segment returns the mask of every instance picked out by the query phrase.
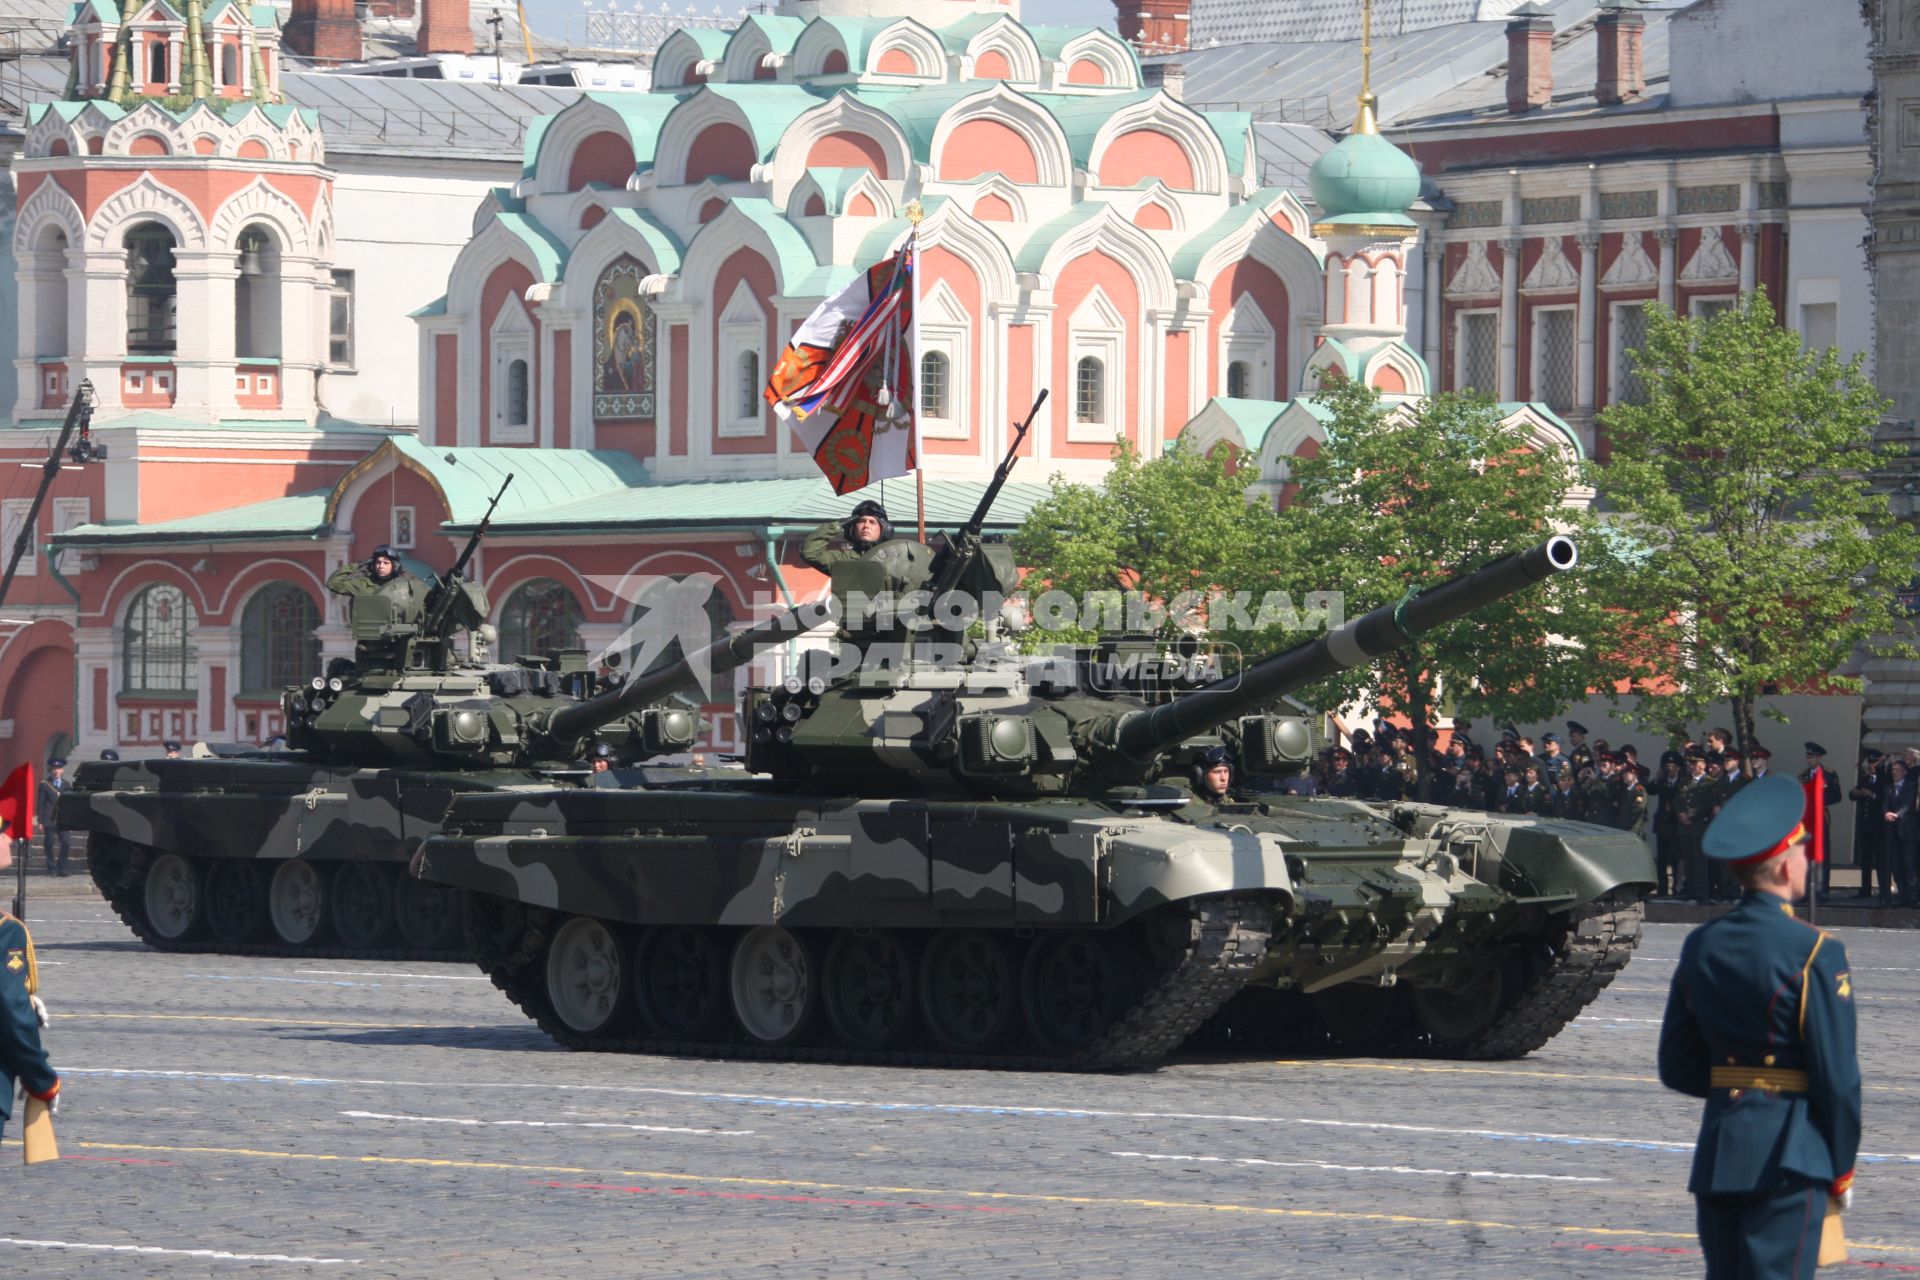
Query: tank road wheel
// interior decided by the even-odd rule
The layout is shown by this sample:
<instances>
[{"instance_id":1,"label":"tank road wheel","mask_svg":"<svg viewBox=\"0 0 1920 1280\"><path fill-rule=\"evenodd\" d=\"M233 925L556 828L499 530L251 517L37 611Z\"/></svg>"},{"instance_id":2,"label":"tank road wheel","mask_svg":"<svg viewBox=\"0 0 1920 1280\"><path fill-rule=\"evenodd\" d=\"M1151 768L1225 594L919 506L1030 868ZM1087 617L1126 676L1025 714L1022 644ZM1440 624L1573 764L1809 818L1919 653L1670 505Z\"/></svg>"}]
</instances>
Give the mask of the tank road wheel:
<instances>
[{"instance_id":1,"label":"tank road wheel","mask_svg":"<svg viewBox=\"0 0 1920 1280\"><path fill-rule=\"evenodd\" d=\"M1396 988L1356 982L1340 984L1314 993L1310 997L1315 1012L1338 1047L1358 1052L1369 1052L1382 1048L1393 1036L1398 1008Z\"/></svg>"},{"instance_id":2,"label":"tank road wheel","mask_svg":"<svg viewBox=\"0 0 1920 1280\"><path fill-rule=\"evenodd\" d=\"M296 947L312 945L319 939L326 923L326 888L321 868L317 864L296 858L280 862L270 880L267 894L269 918L274 935L283 944Z\"/></svg>"},{"instance_id":3,"label":"tank road wheel","mask_svg":"<svg viewBox=\"0 0 1920 1280\"><path fill-rule=\"evenodd\" d=\"M547 955L546 986L548 999L557 1017L569 1029L583 1036L601 1036L617 1030L628 1011L627 989L631 981L627 948L610 925L592 918L576 916L568 919L554 935Z\"/></svg>"},{"instance_id":4,"label":"tank road wheel","mask_svg":"<svg viewBox=\"0 0 1920 1280\"><path fill-rule=\"evenodd\" d=\"M945 931L938 933L925 951L920 972L920 1006L931 1035L940 1045L956 1053L985 1053L997 1048L1007 1037L1019 1015L1015 960L1001 938L983 931Z\"/></svg>"},{"instance_id":5,"label":"tank road wheel","mask_svg":"<svg viewBox=\"0 0 1920 1280\"><path fill-rule=\"evenodd\" d=\"M749 1037L762 1045L779 1046L793 1043L806 1033L820 1004L819 966L813 947L801 937L779 926L760 926L743 935L733 950L729 985L735 1017Z\"/></svg>"},{"instance_id":6,"label":"tank road wheel","mask_svg":"<svg viewBox=\"0 0 1920 1280\"><path fill-rule=\"evenodd\" d=\"M1103 935L1081 930L1044 936L1036 943L1023 970L1022 1001L1029 1033L1044 1053L1065 1058L1093 1044L1111 1028L1135 999L1136 986L1131 977L1131 965Z\"/></svg>"},{"instance_id":7,"label":"tank road wheel","mask_svg":"<svg viewBox=\"0 0 1920 1280\"><path fill-rule=\"evenodd\" d=\"M445 886L426 883L403 871L396 878L394 913L401 938L409 949L428 951L446 951L458 949L462 945L463 923L462 904L458 890Z\"/></svg>"},{"instance_id":8,"label":"tank road wheel","mask_svg":"<svg viewBox=\"0 0 1920 1280\"><path fill-rule=\"evenodd\" d=\"M155 937L162 943L177 943L189 940L198 932L204 922L205 904L199 877L195 867L183 856L173 853L160 853L148 865L143 894L143 900L148 924Z\"/></svg>"},{"instance_id":9,"label":"tank road wheel","mask_svg":"<svg viewBox=\"0 0 1920 1280\"><path fill-rule=\"evenodd\" d=\"M703 1040L717 1033L728 1009L726 984L720 950L711 930L688 926L664 926L650 930L635 948L637 974L635 992L642 1019L653 1033L665 1039L686 1041Z\"/></svg>"},{"instance_id":10,"label":"tank road wheel","mask_svg":"<svg viewBox=\"0 0 1920 1280\"><path fill-rule=\"evenodd\" d=\"M825 1011L838 1042L859 1049L881 1049L900 1044L917 1026L914 958L901 935L888 930L859 934L843 931L827 950L824 967Z\"/></svg>"},{"instance_id":11,"label":"tank road wheel","mask_svg":"<svg viewBox=\"0 0 1920 1280\"><path fill-rule=\"evenodd\" d=\"M268 923L268 907L265 876L260 863L247 859L221 858L209 862L205 875L206 916L209 931L218 942L229 945L247 943L264 933Z\"/></svg>"},{"instance_id":12,"label":"tank road wheel","mask_svg":"<svg viewBox=\"0 0 1920 1280\"><path fill-rule=\"evenodd\" d=\"M351 949L371 949L384 944L392 933L394 891L389 879L390 868L387 864L368 862L348 862L340 865L333 876L334 929L341 944Z\"/></svg>"},{"instance_id":13,"label":"tank road wheel","mask_svg":"<svg viewBox=\"0 0 1920 1280\"><path fill-rule=\"evenodd\" d=\"M1416 1018L1438 1047L1444 1049L1467 1043L1491 1025L1504 1006L1507 987L1499 968L1488 968L1462 985L1454 987L1418 987L1413 989L1411 998Z\"/></svg>"}]
</instances>

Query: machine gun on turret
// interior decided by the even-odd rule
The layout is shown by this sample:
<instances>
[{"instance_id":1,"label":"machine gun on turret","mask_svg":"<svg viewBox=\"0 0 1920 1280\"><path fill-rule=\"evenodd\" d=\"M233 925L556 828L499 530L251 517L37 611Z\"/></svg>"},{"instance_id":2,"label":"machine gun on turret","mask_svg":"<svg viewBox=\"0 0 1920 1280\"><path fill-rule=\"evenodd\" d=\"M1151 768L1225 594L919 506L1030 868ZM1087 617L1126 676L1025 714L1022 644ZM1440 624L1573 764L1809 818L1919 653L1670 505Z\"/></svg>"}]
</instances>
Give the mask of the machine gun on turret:
<instances>
[{"instance_id":1,"label":"machine gun on turret","mask_svg":"<svg viewBox=\"0 0 1920 1280\"><path fill-rule=\"evenodd\" d=\"M494 512L515 478L514 473L508 473L453 565L443 577L423 627L424 635L445 641L451 630L465 630L478 626L487 614L487 600L476 584L469 587L464 578L467 567L489 529Z\"/></svg>"}]
</instances>

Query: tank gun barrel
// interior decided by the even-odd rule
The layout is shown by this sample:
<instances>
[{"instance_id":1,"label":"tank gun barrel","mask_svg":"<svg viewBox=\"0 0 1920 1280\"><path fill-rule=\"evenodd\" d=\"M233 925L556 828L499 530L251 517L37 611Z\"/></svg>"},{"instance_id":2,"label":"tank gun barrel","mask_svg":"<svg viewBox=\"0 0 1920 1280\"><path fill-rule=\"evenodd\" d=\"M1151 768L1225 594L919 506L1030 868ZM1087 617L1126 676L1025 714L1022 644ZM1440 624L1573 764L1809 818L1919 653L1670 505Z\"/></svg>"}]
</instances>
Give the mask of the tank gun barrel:
<instances>
[{"instance_id":1,"label":"tank gun barrel","mask_svg":"<svg viewBox=\"0 0 1920 1280\"><path fill-rule=\"evenodd\" d=\"M776 613L734 634L724 636L697 653L650 672L632 674L623 684L579 703L553 710L535 730L555 743L575 743L602 726L693 686L703 668L710 675L719 675L750 662L759 652L797 637L831 619L832 602L824 600L804 604Z\"/></svg>"},{"instance_id":2,"label":"tank gun barrel","mask_svg":"<svg viewBox=\"0 0 1920 1280\"><path fill-rule=\"evenodd\" d=\"M1277 699L1334 674L1360 666L1415 641L1421 635L1576 565L1579 556L1573 540L1557 535L1535 547L1499 558L1479 569L1449 579L1394 604L1381 607L1326 634L1253 663L1241 671L1155 707L1124 715L1113 732L1113 746L1125 757L1142 764L1191 736L1212 730L1239 715L1256 713Z\"/></svg>"}]
</instances>

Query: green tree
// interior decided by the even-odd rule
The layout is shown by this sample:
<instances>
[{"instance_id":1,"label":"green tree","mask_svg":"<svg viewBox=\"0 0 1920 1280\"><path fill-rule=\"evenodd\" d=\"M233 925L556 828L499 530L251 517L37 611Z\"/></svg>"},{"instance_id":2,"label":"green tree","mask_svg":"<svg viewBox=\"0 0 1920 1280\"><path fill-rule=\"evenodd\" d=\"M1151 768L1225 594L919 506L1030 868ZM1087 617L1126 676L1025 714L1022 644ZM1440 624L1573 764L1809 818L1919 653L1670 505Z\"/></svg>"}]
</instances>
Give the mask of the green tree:
<instances>
[{"instance_id":1,"label":"green tree","mask_svg":"<svg viewBox=\"0 0 1920 1280\"><path fill-rule=\"evenodd\" d=\"M1276 585L1270 569L1277 530L1276 516L1267 505L1247 501L1247 475L1236 473L1238 460L1230 448L1205 453L1177 445L1159 458L1144 459L1124 442L1116 448L1113 466L1100 486L1056 481L1053 493L1034 507L1011 541L1019 563L1029 567L1029 596L1040 595L1034 588L1063 593L1077 604L1093 603L1097 612L1077 611L1077 625L1037 630L1029 638L1036 645L1091 642L1100 628L1089 624L1101 616L1124 619L1123 597L1168 607L1186 593L1262 592ZM1213 638L1241 645L1258 643L1263 632L1222 615L1213 619ZM1179 621L1171 616L1159 618L1161 634L1171 634Z\"/></svg>"},{"instance_id":2,"label":"green tree","mask_svg":"<svg viewBox=\"0 0 1920 1280\"><path fill-rule=\"evenodd\" d=\"M1631 354L1644 395L1640 404L1613 404L1600 415L1613 457L1593 475L1604 505L1645 556L1633 571L1633 600L1645 623L1646 665L1674 671L1672 680L1641 688L1640 722L1661 727L1698 720L1714 702L1730 701L1742 750L1754 740L1756 700L1767 690L1826 684L1857 688L1857 682L1833 675L1861 647L1906 650L1885 640L1904 619L1895 596L1913 577L1920 537L1893 517L1885 497L1872 491L1867 478L1875 465L1874 430L1886 404L1864 376L1862 356L1843 362L1834 350L1812 351L1779 325L1764 291L1755 291L1733 308L1703 321L1650 306L1645 346Z\"/></svg>"},{"instance_id":3,"label":"green tree","mask_svg":"<svg viewBox=\"0 0 1920 1280\"><path fill-rule=\"evenodd\" d=\"M1461 713L1503 721L1545 721L1597 689L1610 690L1626 672L1619 631L1626 618L1608 607L1608 548L1584 508L1566 505L1581 481L1577 462L1564 450L1542 447L1486 398L1444 393L1414 402L1387 405L1372 388L1343 380L1328 384L1315 401L1329 417L1319 454L1292 463L1296 495L1281 514L1284 576L1292 589L1340 589L1348 619L1559 532L1575 537L1583 565L1524 592L1492 604L1314 692L1321 706L1358 702L1370 710L1403 712L1420 731L1429 727L1444 693Z\"/></svg>"}]
</instances>

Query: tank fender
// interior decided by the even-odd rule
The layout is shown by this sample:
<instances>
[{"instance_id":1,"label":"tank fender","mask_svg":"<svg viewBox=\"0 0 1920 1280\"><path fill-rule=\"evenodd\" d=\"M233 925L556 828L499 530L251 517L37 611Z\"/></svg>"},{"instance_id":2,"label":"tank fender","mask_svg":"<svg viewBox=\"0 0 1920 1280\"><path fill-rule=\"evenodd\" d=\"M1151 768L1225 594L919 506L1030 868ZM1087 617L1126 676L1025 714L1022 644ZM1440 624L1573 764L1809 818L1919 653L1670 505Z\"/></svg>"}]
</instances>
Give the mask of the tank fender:
<instances>
[{"instance_id":1,"label":"tank fender","mask_svg":"<svg viewBox=\"0 0 1920 1280\"><path fill-rule=\"evenodd\" d=\"M1166 903L1217 894L1251 891L1272 893L1280 913L1290 912L1294 894L1281 838L1240 826L1194 827L1155 823L1105 828L1096 839L1110 911L1107 921L1115 925Z\"/></svg>"},{"instance_id":2,"label":"tank fender","mask_svg":"<svg viewBox=\"0 0 1920 1280\"><path fill-rule=\"evenodd\" d=\"M1490 823L1490 837L1502 860L1501 888L1528 896L1570 896L1580 903L1597 900L1618 889L1650 890L1657 880L1653 854L1643 839L1628 831L1563 820L1517 820L1510 823Z\"/></svg>"}]
</instances>

